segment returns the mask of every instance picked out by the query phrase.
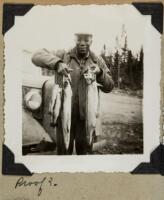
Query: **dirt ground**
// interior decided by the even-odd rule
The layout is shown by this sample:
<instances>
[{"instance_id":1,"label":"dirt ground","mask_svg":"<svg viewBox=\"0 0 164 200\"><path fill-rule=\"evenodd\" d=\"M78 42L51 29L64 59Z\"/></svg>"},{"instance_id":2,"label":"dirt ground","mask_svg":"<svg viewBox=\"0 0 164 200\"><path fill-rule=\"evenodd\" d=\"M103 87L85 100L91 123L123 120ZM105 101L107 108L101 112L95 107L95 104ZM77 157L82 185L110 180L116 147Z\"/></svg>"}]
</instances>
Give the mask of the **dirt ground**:
<instances>
[{"instance_id":1,"label":"dirt ground","mask_svg":"<svg viewBox=\"0 0 164 200\"><path fill-rule=\"evenodd\" d=\"M143 135L142 112L142 98L138 98L137 96L131 96L127 94L116 90L111 93L107 94L101 93L101 104L102 116L101 114L102 120L102 133L99 139L105 139L106 143L105 147L98 151L94 152L94 154L139 154L143 152Z\"/></svg>"},{"instance_id":2,"label":"dirt ground","mask_svg":"<svg viewBox=\"0 0 164 200\"><path fill-rule=\"evenodd\" d=\"M121 91L115 90L111 93L106 94L101 92L101 117L102 125L100 129L101 133L98 139L99 142L104 141L104 145L93 152L93 154L139 154L143 153L143 135L142 112L142 98L137 97ZM52 155L56 154L56 150L54 151L43 152L44 155ZM75 149L73 154L76 154Z\"/></svg>"}]
</instances>

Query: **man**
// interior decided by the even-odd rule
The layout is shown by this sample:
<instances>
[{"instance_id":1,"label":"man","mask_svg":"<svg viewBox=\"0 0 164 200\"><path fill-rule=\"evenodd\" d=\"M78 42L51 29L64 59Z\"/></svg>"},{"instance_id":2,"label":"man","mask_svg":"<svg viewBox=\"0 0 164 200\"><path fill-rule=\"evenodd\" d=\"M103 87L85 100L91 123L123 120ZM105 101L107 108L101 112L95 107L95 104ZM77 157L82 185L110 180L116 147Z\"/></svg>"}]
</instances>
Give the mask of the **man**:
<instances>
[{"instance_id":1,"label":"man","mask_svg":"<svg viewBox=\"0 0 164 200\"><path fill-rule=\"evenodd\" d=\"M70 72L69 68L73 69L70 73L71 77L72 85L71 83L73 93L72 100L72 112L71 135L71 142L69 150L69 154L72 154L73 146L73 141L75 140L76 153L81 155L87 153L86 135L85 122L85 113L84 109L85 99L85 83L82 77L84 72L88 69L88 65L89 66L94 69L94 72L96 75L97 82L102 85L101 90L106 93L110 92L114 88L114 83L110 74L110 72L102 58L97 57L94 53L90 51L90 47L92 43L92 35L85 33L79 33L75 34L75 38L76 44L75 48L74 48L68 52L63 51L59 51L55 53L43 49L35 53L32 58L32 62L37 66L50 69L52 70L56 70L58 74L66 76ZM59 149L58 154L63 154Z\"/></svg>"}]
</instances>

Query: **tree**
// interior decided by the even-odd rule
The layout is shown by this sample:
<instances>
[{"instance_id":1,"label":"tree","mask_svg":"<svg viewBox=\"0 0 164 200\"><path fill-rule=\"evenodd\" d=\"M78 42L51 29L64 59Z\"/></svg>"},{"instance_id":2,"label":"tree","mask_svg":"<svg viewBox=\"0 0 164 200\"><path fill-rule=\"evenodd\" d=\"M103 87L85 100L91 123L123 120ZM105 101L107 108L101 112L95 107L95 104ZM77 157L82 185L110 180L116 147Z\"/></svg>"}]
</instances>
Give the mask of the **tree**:
<instances>
[{"instance_id":1,"label":"tree","mask_svg":"<svg viewBox=\"0 0 164 200\"><path fill-rule=\"evenodd\" d=\"M120 56L118 50L117 50L114 55L114 62L113 71L113 75L112 73L115 83L115 85L116 83L118 88L119 88L119 84L120 72Z\"/></svg>"},{"instance_id":2,"label":"tree","mask_svg":"<svg viewBox=\"0 0 164 200\"><path fill-rule=\"evenodd\" d=\"M124 43L124 47L122 49L122 57L124 64L127 60L128 52L127 39L127 34L125 37Z\"/></svg>"},{"instance_id":3,"label":"tree","mask_svg":"<svg viewBox=\"0 0 164 200\"><path fill-rule=\"evenodd\" d=\"M143 64L144 56L143 47L141 47L140 52L138 52L135 56L132 52L128 47L128 38L127 33L125 27L125 25L122 26L122 31L120 36L116 36L115 42L116 42L115 50L116 51L111 54L109 52L106 56L106 51L108 47L104 44L101 55L105 61L108 67L111 71L113 79L115 83L116 87L123 89L128 88L134 90L138 90L143 89Z\"/></svg>"},{"instance_id":4,"label":"tree","mask_svg":"<svg viewBox=\"0 0 164 200\"><path fill-rule=\"evenodd\" d=\"M129 79L129 83L132 89L134 85L134 78L133 74L134 76L133 72L134 58L132 54L132 51L130 50L128 50L127 66L127 74Z\"/></svg>"},{"instance_id":5,"label":"tree","mask_svg":"<svg viewBox=\"0 0 164 200\"><path fill-rule=\"evenodd\" d=\"M144 62L143 64L144 60L144 58L143 45L140 50L139 62L138 67L139 65L140 79L140 88L143 89L143 79L144 71L143 66Z\"/></svg>"}]
</instances>

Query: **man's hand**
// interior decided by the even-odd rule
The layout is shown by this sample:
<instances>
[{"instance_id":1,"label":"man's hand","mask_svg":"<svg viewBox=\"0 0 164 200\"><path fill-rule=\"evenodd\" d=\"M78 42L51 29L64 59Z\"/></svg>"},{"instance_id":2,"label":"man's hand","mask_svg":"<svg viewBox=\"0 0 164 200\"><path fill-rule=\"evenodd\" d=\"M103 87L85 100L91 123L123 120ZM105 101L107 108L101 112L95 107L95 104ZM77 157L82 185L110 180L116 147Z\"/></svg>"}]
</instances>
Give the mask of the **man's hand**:
<instances>
[{"instance_id":1,"label":"man's hand","mask_svg":"<svg viewBox=\"0 0 164 200\"><path fill-rule=\"evenodd\" d=\"M97 64L92 64L90 67L91 71L95 74L97 75L101 74L101 70Z\"/></svg>"},{"instance_id":2,"label":"man's hand","mask_svg":"<svg viewBox=\"0 0 164 200\"><path fill-rule=\"evenodd\" d=\"M63 75L67 77L69 72L67 64L63 63L64 62L59 62L57 65L57 73L60 73L58 74Z\"/></svg>"}]
</instances>

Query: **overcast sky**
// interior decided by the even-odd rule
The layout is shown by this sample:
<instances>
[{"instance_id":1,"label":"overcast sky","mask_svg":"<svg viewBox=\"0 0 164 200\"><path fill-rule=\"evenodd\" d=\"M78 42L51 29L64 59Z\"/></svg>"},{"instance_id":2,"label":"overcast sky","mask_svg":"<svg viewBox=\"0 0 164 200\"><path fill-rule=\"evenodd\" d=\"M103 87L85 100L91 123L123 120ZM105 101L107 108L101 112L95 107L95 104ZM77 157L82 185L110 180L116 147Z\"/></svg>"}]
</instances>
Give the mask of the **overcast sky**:
<instances>
[{"instance_id":1,"label":"overcast sky","mask_svg":"<svg viewBox=\"0 0 164 200\"><path fill-rule=\"evenodd\" d=\"M117 35L121 38L121 31L123 23L127 32L128 42L128 48L132 50L135 53L139 51L144 40L145 34L145 28L147 23L150 23L150 17L142 15L131 5L114 5L98 6L94 5L86 6L74 5L76 6L35 6L23 17L16 17L16 24L13 31L16 35L16 39L19 34L19 42L23 49L27 49L31 51L34 51L41 48L54 49L68 49L74 46L74 33L81 32L88 32L93 34L93 39L92 50L98 54L100 53L104 44L112 51L115 49L116 44L115 40Z\"/></svg>"}]
</instances>

